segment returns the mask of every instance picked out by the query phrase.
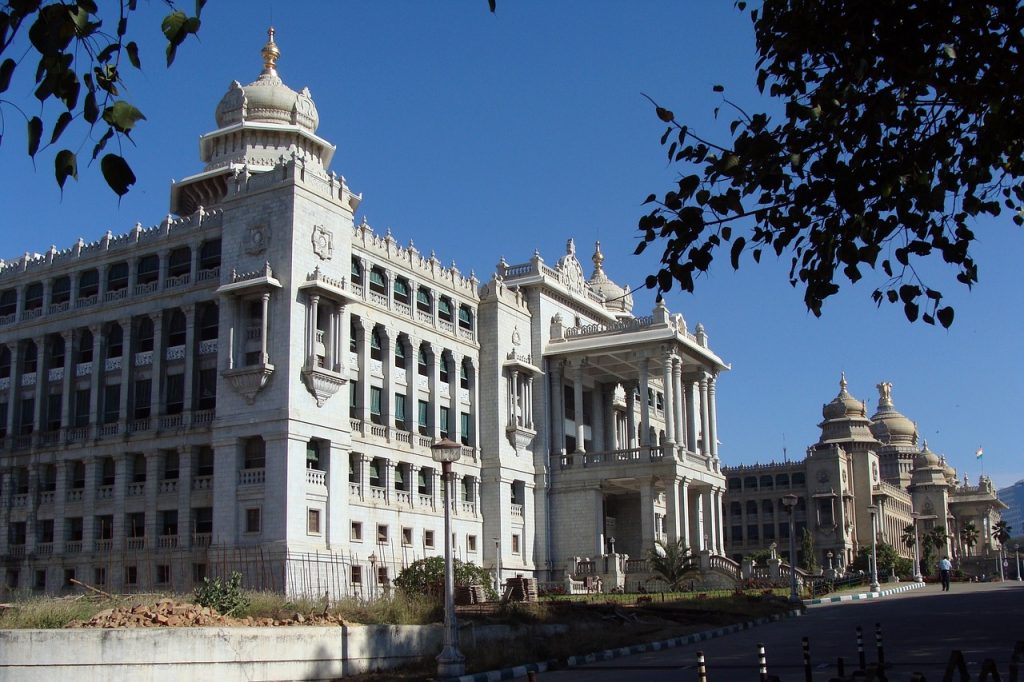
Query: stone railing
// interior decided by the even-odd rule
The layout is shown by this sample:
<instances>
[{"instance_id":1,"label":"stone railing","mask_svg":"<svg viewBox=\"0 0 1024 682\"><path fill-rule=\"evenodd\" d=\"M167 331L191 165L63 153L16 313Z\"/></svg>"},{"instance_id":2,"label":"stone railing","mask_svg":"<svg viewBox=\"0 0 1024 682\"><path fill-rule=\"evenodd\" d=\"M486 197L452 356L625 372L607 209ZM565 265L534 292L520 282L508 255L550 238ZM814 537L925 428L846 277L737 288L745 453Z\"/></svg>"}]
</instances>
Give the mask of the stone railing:
<instances>
[{"instance_id":1,"label":"stone railing","mask_svg":"<svg viewBox=\"0 0 1024 682\"><path fill-rule=\"evenodd\" d=\"M265 468L259 468L257 469L243 469L239 470L239 485L263 485L265 482Z\"/></svg>"},{"instance_id":2,"label":"stone railing","mask_svg":"<svg viewBox=\"0 0 1024 682\"><path fill-rule=\"evenodd\" d=\"M193 548L206 548L210 546L212 538L212 533L194 533L191 538Z\"/></svg>"},{"instance_id":3,"label":"stone railing","mask_svg":"<svg viewBox=\"0 0 1024 682\"><path fill-rule=\"evenodd\" d=\"M212 489L213 483L213 475L204 475L202 476L197 476L192 479L192 490L196 491Z\"/></svg>"},{"instance_id":4,"label":"stone railing","mask_svg":"<svg viewBox=\"0 0 1024 682\"><path fill-rule=\"evenodd\" d=\"M317 486L326 486L326 471L319 470L306 468L306 476L307 484Z\"/></svg>"},{"instance_id":5,"label":"stone railing","mask_svg":"<svg viewBox=\"0 0 1024 682\"><path fill-rule=\"evenodd\" d=\"M607 324L599 323L566 328L565 333L565 338L581 337L602 334L633 331L651 327L654 323L653 316L645 316Z\"/></svg>"}]
</instances>

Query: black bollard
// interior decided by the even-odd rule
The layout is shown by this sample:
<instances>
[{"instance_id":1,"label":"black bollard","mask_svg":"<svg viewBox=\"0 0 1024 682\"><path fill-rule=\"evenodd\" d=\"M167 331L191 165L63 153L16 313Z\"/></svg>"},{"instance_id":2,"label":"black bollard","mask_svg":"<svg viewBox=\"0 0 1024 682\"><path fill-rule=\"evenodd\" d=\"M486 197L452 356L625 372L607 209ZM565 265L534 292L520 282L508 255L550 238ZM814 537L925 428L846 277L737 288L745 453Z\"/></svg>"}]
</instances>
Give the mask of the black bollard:
<instances>
[{"instance_id":1,"label":"black bollard","mask_svg":"<svg viewBox=\"0 0 1024 682\"><path fill-rule=\"evenodd\" d=\"M880 623L876 623L876 638L877 658L879 670L880 669L884 668L885 663L883 642L882 639L882 632Z\"/></svg>"},{"instance_id":2,"label":"black bollard","mask_svg":"<svg viewBox=\"0 0 1024 682\"><path fill-rule=\"evenodd\" d=\"M529 671L528 674L528 682L536 682L537 678L537 673L534 671Z\"/></svg>"},{"instance_id":3,"label":"black bollard","mask_svg":"<svg viewBox=\"0 0 1024 682\"><path fill-rule=\"evenodd\" d=\"M705 664L705 660L703 651L697 651L697 660L698 682L707 682L707 677Z\"/></svg>"},{"instance_id":4,"label":"black bollard","mask_svg":"<svg viewBox=\"0 0 1024 682\"><path fill-rule=\"evenodd\" d=\"M759 676L760 682L768 682L768 677L766 661L766 656L764 644L760 643L758 646L758 656Z\"/></svg>"},{"instance_id":5,"label":"black bollard","mask_svg":"<svg viewBox=\"0 0 1024 682\"><path fill-rule=\"evenodd\" d=\"M857 648L859 660L859 669L863 672L866 668L866 660L863 642L862 627L857 625L856 632Z\"/></svg>"},{"instance_id":6,"label":"black bollard","mask_svg":"<svg viewBox=\"0 0 1024 682\"><path fill-rule=\"evenodd\" d=\"M813 682L812 675L812 669L809 645L809 639L806 637L802 637L802 644L805 676L805 682Z\"/></svg>"},{"instance_id":7,"label":"black bollard","mask_svg":"<svg viewBox=\"0 0 1024 682\"><path fill-rule=\"evenodd\" d=\"M841 678L845 677L845 663L843 657L837 657L837 677Z\"/></svg>"}]
</instances>

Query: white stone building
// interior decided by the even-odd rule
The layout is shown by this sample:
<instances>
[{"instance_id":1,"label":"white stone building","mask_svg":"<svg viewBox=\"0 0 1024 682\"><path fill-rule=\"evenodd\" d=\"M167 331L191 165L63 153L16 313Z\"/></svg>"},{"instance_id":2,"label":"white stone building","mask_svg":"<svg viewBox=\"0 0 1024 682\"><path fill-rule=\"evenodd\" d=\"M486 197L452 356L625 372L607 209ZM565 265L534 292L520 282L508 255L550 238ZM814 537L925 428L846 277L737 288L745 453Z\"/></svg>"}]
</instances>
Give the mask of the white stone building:
<instances>
[{"instance_id":1,"label":"white stone building","mask_svg":"<svg viewBox=\"0 0 1024 682\"><path fill-rule=\"evenodd\" d=\"M202 171L172 185L170 215L160 225L0 263L0 563L6 588L60 591L74 578L107 590L190 589L201 577L240 569L250 586L312 594L378 594L409 562L443 553L442 481L429 447L443 437L462 444L462 459L454 465L453 535L457 557L502 572L559 581L579 557L645 555L660 540L680 540L722 554L722 477L716 445L715 381L725 365L709 348L706 334L658 305L649 317L633 317L631 295L607 280L598 246L593 276L586 280L571 239L566 254L551 268L537 254L525 265L501 264L486 284L354 218L361 199L329 167L335 147L315 134L320 117L308 90L292 91L276 74L279 53L271 31L260 76L246 87L235 82L216 108L217 129L201 137Z\"/></svg>"}]
</instances>

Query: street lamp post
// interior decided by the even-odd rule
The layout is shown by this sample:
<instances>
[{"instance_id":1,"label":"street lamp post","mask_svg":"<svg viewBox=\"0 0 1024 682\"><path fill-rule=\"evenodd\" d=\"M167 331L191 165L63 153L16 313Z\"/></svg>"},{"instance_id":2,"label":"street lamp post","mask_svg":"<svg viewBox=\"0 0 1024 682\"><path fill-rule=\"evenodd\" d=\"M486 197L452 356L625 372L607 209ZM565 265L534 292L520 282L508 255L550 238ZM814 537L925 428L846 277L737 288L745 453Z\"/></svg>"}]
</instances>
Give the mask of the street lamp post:
<instances>
[{"instance_id":1,"label":"street lamp post","mask_svg":"<svg viewBox=\"0 0 1024 682\"><path fill-rule=\"evenodd\" d=\"M877 564L876 541L876 515L879 508L875 505L871 505L867 507L871 517L871 581L870 589L874 592L880 592L880 587L878 580Z\"/></svg>"},{"instance_id":2,"label":"street lamp post","mask_svg":"<svg viewBox=\"0 0 1024 682\"><path fill-rule=\"evenodd\" d=\"M461 455L461 445L445 438L431 446L432 459L442 465L442 476L444 488L444 516L445 584L444 627L442 652L436 658L438 665L437 669L439 678L459 677L465 673L465 658L458 649L458 635L454 602L454 574L451 529L452 463L458 461Z\"/></svg>"},{"instance_id":3,"label":"street lamp post","mask_svg":"<svg viewBox=\"0 0 1024 682\"><path fill-rule=\"evenodd\" d=\"M495 590L500 600L502 594L501 583L501 561L500 538L498 537L493 538L495 545L496 557L495 562Z\"/></svg>"},{"instance_id":4,"label":"street lamp post","mask_svg":"<svg viewBox=\"0 0 1024 682\"><path fill-rule=\"evenodd\" d=\"M914 512L912 515L914 531L914 574L913 576L916 583L923 583L923 577L920 568L920 552L919 545L918 520L920 516L918 513Z\"/></svg>"},{"instance_id":5,"label":"street lamp post","mask_svg":"<svg viewBox=\"0 0 1024 682\"><path fill-rule=\"evenodd\" d=\"M795 604L801 603L797 588L796 569L795 527L794 520L794 511L799 499L795 494L790 493L782 497L782 503L789 515L789 533L790 595L789 599L790 603Z\"/></svg>"},{"instance_id":6,"label":"street lamp post","mask_svg":"<svg viewBox=\"0 0 1024 682\"><path fill-rule=\"evenodd\" d=\"M370 586L369 592L371 600L376 598L377 576L376 566L377 560L376 554L371 552L371 553L368 559L371 566L371 575L369 576Z\"/></svg>"},{"instance_id":7,"label":"street lamp post","mask_svg":"<svg viewBox=\"0 0 1024 682\"><path fill-rule=\"evenodd\" d=\"M1019 554L1020 544L1015 544L1014 547L1015 553L1015 557L1017 573L1017 581L1022 582L1021 571L1020 552Z\"/></svg>"},{"instance_id":8,"label":"street lamp post","mask_svg":"<svg viewBox=\"0 0 1024 682\"><path fill-rule=\"evenodd\" d=\"M832 563L834 555L830 549L826 554L828 561L828 569L830 573L833 571L833 563Z\"/></svg>"}]
</instances>

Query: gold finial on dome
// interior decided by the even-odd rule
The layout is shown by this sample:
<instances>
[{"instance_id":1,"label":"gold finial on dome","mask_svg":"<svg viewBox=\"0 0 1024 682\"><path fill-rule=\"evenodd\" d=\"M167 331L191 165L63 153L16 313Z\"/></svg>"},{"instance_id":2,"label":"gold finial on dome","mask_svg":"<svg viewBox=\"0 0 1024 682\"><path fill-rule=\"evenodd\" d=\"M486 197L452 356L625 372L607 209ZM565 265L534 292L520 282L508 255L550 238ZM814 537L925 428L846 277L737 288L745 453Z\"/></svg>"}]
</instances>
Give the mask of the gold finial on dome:
<instances>
[{"instance_id":1,"label":"gold finial on dome","mask_svg":"<svg viewBox=\"0 0 1024 682\"><path fill-rule=\"evenodd\" d=\"M275 30L271 25L267 30L268 40L261 51L264 62L264 69L262 73L273 76L277 76L276 67L276 62L280 55L280 51L274 40Z\"/></svg>"},{"instance_id":2,"label":"gold finial on dome","mask_svg":"<svg viewBox=\"0 0 1024 682\"><path fill-rule=\"evenodd\" d=\"M840 386L840 394L843 394L847 392L847 381L845 375L845 371L841 371L841 376L839 384Z\"/></svg>"},{"instance_id":3,"label":"gold finial on dome","mask_svg":"<svg viewBox=\"0 0 1024 682\"><path fill-rule=\"evenodd\" d=\"M592 260L595 269L595 273L601 271L605 257L604 257L600 247L600 242L599 240L595 242L595 251L593 255Z\"/></svg>"}]
</instances>

